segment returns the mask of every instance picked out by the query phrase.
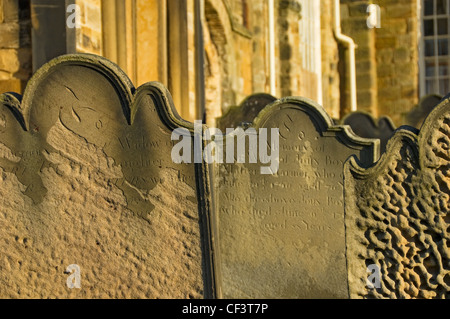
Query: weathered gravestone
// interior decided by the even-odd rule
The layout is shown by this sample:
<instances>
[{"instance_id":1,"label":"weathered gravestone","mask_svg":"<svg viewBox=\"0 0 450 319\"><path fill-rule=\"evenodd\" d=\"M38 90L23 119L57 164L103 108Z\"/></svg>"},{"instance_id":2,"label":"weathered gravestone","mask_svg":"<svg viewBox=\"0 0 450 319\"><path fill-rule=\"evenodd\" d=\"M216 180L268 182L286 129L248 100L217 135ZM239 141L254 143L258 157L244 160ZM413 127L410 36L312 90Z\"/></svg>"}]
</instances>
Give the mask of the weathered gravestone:
<instances>
[{"instance_id":1,"label":"weathered gravestone","mask_svg":"<svg viewBox=\"0 0 450 319\"><path fill-rule=\"evenodd\" d=\"M243 101L239 106L231 107L226 114L217 121L218 125L216 126L220 129L224 131L228 128L235 128L242 124L247 123L251 123L261 110L268 105L276 101L276 98L269 94L262 93L258 93L250 96Z\"/></svg>"},{"instance_id":2,"label":"weathered gravestone","mask_svg":"<svg viewBox=\"0 0 450 319\"><path fill-rule=\"evenodd\" d=\"M432 111L440 102L442 100L443 96L435 94L431 94L426 96L422 98L416 108L410 111L406 116L406 124L414 127L420 129L423 123L423 122Z\"/></svg>"},{"instance_id":3,"label":"weathered gravestone","mask_svg":"<svg viewBox=\"0 0 450 319\"><path fill-rule=\"evenodd\" d=\"M215 192L218 229L218 245L220 249L221 288L224 298L348 298L347 269L346 265L343 190L343 164L352 155L358 156L364 164L371 165L378 158L378 141L358 138L345 126L333 126L331 119L320 106L309 100L297 98L285 98L272 104L262 111L250 129L279 129L279 168L275 175L261 175L261 167L268 166L260 161L252 164L250 158L243 164L218 164L215 168ZM268 143L258 146L263 149L267 148L269 154L275 150L269 137ZM249 153L249 140L245 151ZM239 145L236 138L235 149ZM226 141L232 138L229 134ZM241 134L241 142L245 137Z\"/></svg>"},{"instance_id":4,"label":"weathered gravestone","mask_svg":"<svg viewBox=\"0 0 450 319\"><path fill-rule=\"evenodd\" d=\"M369 113L360 111L356 111L358 112L353 112L344 117L341 121L341 124L350 126L355 134L361 137L365 138L380 139L380 148L381 154L385 152L388 141L393 135L396 129L392 121L389 117L382 117L377 120Z\"/></svg>"},{"instance_id":5,"label":"weathered gravestone","mask_svg":"<svg viewBox=\"0 0 450 319\"><path fill-rule=\"evenodd\" d=\"M0 108L0 249L0 297L7 298L193 298L213 297L215 293L209 244L209 207L207 167L191 164L174 165L170 156L173 145L171 135L173 128L184 127L193 132L193 126L181 120L175 112L169 93L159 83L147 84L135 90L126 75L113 64L103 58L87 55L58 57L40 69L31 80L21 102L12 94L1 95ZM66 284L69 274L65 270L74 263L81 269L81 289L70 290Z\"/></svg>"},{"instance_id":6,"label":"weathered gravestone","mask_svg":"<svg viewBox=\"0 0 450 319\"><path fill-rule=\"evenodd\" d=\"M450 220L449 216L450 182L450 103L448 96L427 118L420 132L413 128L399 130L389 143L386 153L377 165L367 170L361 168L353 157L346 165L345 174L347 249L347 260L349 267L349 282L351 298L450 298Z\"/></svg>"}]
</instances>

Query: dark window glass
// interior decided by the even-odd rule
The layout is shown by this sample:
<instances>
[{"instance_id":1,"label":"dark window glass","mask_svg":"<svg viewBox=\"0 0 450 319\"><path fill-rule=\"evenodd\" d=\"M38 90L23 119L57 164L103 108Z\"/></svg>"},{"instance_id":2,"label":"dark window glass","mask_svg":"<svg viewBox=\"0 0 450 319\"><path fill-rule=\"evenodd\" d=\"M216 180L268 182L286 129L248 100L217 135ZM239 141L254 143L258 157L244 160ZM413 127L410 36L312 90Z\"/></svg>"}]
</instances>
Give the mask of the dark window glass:
<instances>
[{"instance_id":1,"label":"dark window glass","mask_svg":"<svg viewBox=\"0 0 450 319\"><path fill-rule=\"evenodd\" d=\"M426 61L425 63L426 71L426 75L427 77L431 77L435 76L436 73L435 72L436 68L435 63L434 61Z\"/></svg>"},{"instance_id":2,"label":"dark window glass","mask_svg":"<svg viewBox=\"0 0 450 319\"><path fill-rule=\"evenodd\" d=\"M423 76L424 78L425 90L427 94L437 94L446 95L450 93L450 0L422 0L422 7L424 15L422 19L423 31L423 40L424 72Z\"/></svg>"},{"instance_id":3,"label":"dark window glass","mask_svg":"<svg viewBox=\"0 0 450 319\"><path fill-rule=\"evenodd\" d=\"M447 0L437 0L436 5L436 14L438 15L442 15L447 14Z\"/></svg>"},{"instance_id":4,"label":"dark window glass","mask_svg":"<svg viewBox=\"0 0 450 319\"><path fill-rule=\"evenodd\" d=\"M430 19L432 20L424 20L424 35L426 36L430 36L434 35L434 20Z\"/></svg>"},{"instance_id":5,"label":"dark window glass","mask_svg":"<svg viewBox=\"0 0 450 319\"><path fill-rule=\"evenodd\" d=\"M445 96L446 95L450 92L449 84L449 80L447 79L441 79L439 82L439 88L440 94Z\"/></svg>"},{"instance_id":6,"label":"dark window glass","mask_svg":"<svg viewBox=\"0 0 450 319\"><path fill-rule=\"evenodd\" d=\"M444 56L448 55L449 52L448 47L448 39L439 39L438 42L438 55L440 56Z\"/></svg>"},{"instance_id":7,"label":"dark window glass","mask_svg":"<svg viewBox=\"0 0 450 319\"><path fill-rule=\"evenodd\" d=\"M435 51L434 40L425 40L425 56L435 56Z\"/></svg>"},{"instance_id":8,"label":"dark window glass","mask_svg":"<svg viewBox=\"0 0 450 319\"><path fill-rule=\"evenodd\" d=\"M434 1L432 0L425 0L424 3L424 12L425 16L433 15L434 13Z\"/></svg>"},{"instance_id":9,"label":"dark window glass","mask_svg":"<svg viewBox=\"0 0 450 319\"><path fill-rule=\"evenodd\" d=\"M441 18L437 20L438 28L438 35L444 35L448 34L448 19L446 18Z\"/></svg>"},{"instance_id":10,"label":"dark window glass","mask_svg":"<svg viewBox=\"0 0 450 319\"><path fill-rule=\"evenodd\" d=\"M444 60L440 60L439 63L439 75L442 76L447 76L449 75L449 71L448 66L449 68L448 60L446 59Z\"/></svg>"},{"instance_id":11,"label":"dark window glass","mask_svg":"<svg viewBox=\"0 0 450 319\"><path fill-rule=\"evenodd\" d=\"M426 92L429 94L437 93L436 90L435 80L427 80L426 83Z\"/></svg>"}]
</instances>

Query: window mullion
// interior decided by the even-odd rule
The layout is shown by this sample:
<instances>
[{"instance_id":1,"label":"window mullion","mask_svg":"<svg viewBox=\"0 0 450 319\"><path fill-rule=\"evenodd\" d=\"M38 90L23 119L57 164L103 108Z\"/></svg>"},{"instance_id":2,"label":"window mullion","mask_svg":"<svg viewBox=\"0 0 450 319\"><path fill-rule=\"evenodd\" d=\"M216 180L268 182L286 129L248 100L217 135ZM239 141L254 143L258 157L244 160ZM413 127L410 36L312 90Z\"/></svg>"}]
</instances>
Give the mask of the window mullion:
<instances>
[{"instance_id":1,"label":"window mullion","mask_svg":"<svg viewBox=\"0 0 450 319\"><path fill-rule=\"evenodd\" d=\"M434 71L435 76L434 80L435 86L435 91L440 92L439 70L439 48L438 31L438 27L437 6L437 0L434 0L433 6L433 10L434 18L433 16L434 26L434 34L435 54L434 60L435 62L435 73Z\"/></svg>"}]
</instances>

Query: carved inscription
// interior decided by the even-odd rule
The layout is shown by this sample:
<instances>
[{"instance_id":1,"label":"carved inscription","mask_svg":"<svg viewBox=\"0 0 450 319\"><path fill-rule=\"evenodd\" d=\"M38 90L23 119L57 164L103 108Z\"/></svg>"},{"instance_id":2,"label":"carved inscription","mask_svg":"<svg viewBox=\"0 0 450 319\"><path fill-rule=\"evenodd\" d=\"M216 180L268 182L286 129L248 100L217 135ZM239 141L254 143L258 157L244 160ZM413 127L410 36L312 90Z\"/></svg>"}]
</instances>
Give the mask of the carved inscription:
<instances>
[{"instance_id":1,"label":"carved inscription","mask_svg":"<svg viewBox=\"0 0 450 319\"><path fill-rule=\"evenodd\" d=\"M221 165L216 172L219 201L219 232L224 296L232 298L348 298L346 274L343 193L343 164L352 153L359 156L373 152L371 144L361 145L347 138L347 145L343 142L339 132L324 137L322 132L327 130L325 119L315 114L315 107L297 100L297 105L283 104L257 123L264 127L280 129L280 169L276 175L260 176L257 164L235 165Z\"/></svg>"}]
</instances>

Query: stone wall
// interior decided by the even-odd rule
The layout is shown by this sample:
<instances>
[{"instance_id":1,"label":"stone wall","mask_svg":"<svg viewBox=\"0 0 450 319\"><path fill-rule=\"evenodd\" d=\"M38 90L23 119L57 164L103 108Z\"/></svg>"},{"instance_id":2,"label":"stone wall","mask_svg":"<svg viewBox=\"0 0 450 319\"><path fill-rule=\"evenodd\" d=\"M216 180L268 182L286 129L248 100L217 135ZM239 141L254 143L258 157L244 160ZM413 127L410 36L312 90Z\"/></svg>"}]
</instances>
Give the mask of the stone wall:
<instances>
[{"instance_id":1,"label":"stone wall","mask_svg":"<svg viewBox=\"0 0 450 319\"><path fill-rule=\"evenodd\" d=\"M341 6L342 32L353 38L357 46L356 55L357 86L358 92L357 100L359 110L370 112L375 116L389 115L397 125L401 125L403 114L409 111L410 107L417 104L419 95L418 80L418 20L417 1L413 0L404 1L382 0L375 3L380 6L381 22L380 28L368 28L367 23L368 15L367 6L375 2L366 0L361 1L341 0Z\"/></svg>"},{"instance_id":2,"label":"stone wall","mask_svg":"<svg viewBox=\"0 0 450 319\"><path fill-rule=\"evenodd\" d=\"M213 109L219 104L225 113L232 106L238 105L249 95L270 91L269 48L269 13L267 1L261 0L248 1L236 0L231 1L209 0L206 4L206 31L205 40L207 55L207 104L207 109L213 117L218 115ZM300 1L277 0L274 4L275 20L275 36L276 96L304 96L316 100L318 95L319 84L319 77L315 74L302 66L303 58L301 50L301 33L299 29L299 23L302 18L302 7Z\"/></svg>"},{"instance_id":3,"label":"stone wall","mask_svg":"<svg viewBox=\"0 0 450 319\"><path fill-rule=\"evenodd\" d=\"M267 73L266 56L267 50L265 41L266 37L266 32L264 23L266 20L263 14L265 10L264 2L260 0L254 1L247 11L240 9L236 1L229 1L211 0L206 2L205 31L206 58L207 62L206 79L206 108L208 112L207 117L214 118L225 112L232 106L236 105L253 92L253 85L264 91L267 87ZM232 8L239 8L238 12L233 13ZM246 25L241 24L245 19Z\"/></svg>"},{"instance_id":4,"label":"stone wall","mask_svg":"<svg viewBox=\"0 0 450 319\"><path fill-rule=\"evenodd\" d=\"M80 6L80 21L81 27L77 29L76 40L76 52L97 54L98 55L102 55L102 23L101 0L76 0L76 4Z\"/></svg>"},{"instance_id":5,"label":"stone wall","mask_svg":"<svg viewBox=\"0 0 450 319\"><path fill-rule=\"evenodd\" d=\"M322 86L323 106L332 117L336 119L340 117L340 77L338 68L339 58L339 48L334 36L333 23L333 12L334 8L332 0L321 0L321 26L322 48Z\"/></svg>"},{"instance_id":6,"label":"stone wall","mask_svg":"<svg viewBox=\"0 0 450 319\"><path fill-rule=\"evenodd\" d=\"M138 68L137 73L137 86L149 81L158 81L167 85L167 48L164 37L166 28L164 16L165 5L157 0L138 0L136 9L137 19L136 31L138 40L136 46L137 50L136 55L136 61L137 65L145 65L145 68Z\"/></svg>"},{"instance_id":7,"label":"stone wall","mask_svg":"<svg viewBox=\"0 0 450 319\"><path fill-rule=\"evenodd\" d=\"M415 0L401 1L384 0L377 2L381 9L381 28L370 29L367 25L367 6L374 2L369 0L341 0L342 32L352 37L357 45L356 58L358 110L370 112L375 117L389 114L397 125L402 125L402 114L408 111L410 106L418 103L418 74L417 5ZM259 0L207 0L206 5L204 39L206 50L206 110L209 124L231 107L240 104L246 97L255 93L270 92L269 82L268 13L267 1ZM151 81L161 81L171 88L176 106L185 119L194 120L197 101L197 93L195 57L195 8L191 0L180 6L187 11L176 19L184 25L184 32L175 31L168 23L168 29L161 26L168 22L162 17L167 13L160 2L146 3L137 1L136 52L132 54L127 43L128 59L133 57L137 67L135 73L129 67L123 67L138 85ZM302 32L299 28L299 20L310 16L300 1L275 0L276 74L277 96L305 96L317 101L319 79L316 74L302 67L305 57L301 45ZM321 24L322 88L322 103L333 118L340 118L349 112L349 91L346 70L345 48L339 47L334 36L333 27L334 1L325 0L320 3ZM82 10L82 26L77 35L77 51L102 54L101 6L100 0L77 0ZM179 84L173 82L178 76L181 80ZM163 37L169 39L167 44L162 42ZM176 13L169 11L169 17Z\"/></svg>"},{"instance_id":8,"label":"stone wall","mask_svg":"<svg viewBox=\"0 0 450 319\"><path fill-rule=\"evenodd\" d=\"M26 82L31 75L32 70L31 55L31 39L30 34L31 22L29 4L29 0L0 0L0 92L14 91L15 92L23 92Z\"/></svg>"},{"instance_id":9,"label":"stone wall","mask_svg":"<svg viewBox=\"0 0 450 319\"><path fill-rule=\"evenodd\" d=\"M80 20L81 28L77 29L75 51L103 55L121 66L137 86L150 81L160 81L170 88L179 112L185 119L193 121L198 107L198 86L195 35L195 9L193 0L168 2L153 0L124 1L121 5L103 5L107 0L75 0L81 10ZM356 63L359 110L366 111L376 117L389 115L399 127L402 123L402 115L418 102L418 39L417 4L415 0L402 1L382 0L377 2L381 9L381 29L367 28L367 6L374 2L369 0L341 0L342 32L353 38L357 44ZM205 81L207 119L210 125L232 106L238 105L247 97L253 94L270 91L268 9L267 0L206 0L204 38L206 60ZM275 0L276 76L277 97L292 96L305 96L317 101L320 81L322 88L321 104L335 118L340 118L349 111L345 50L336 41L333 28L334 0L320 1L321 43L321 76L305 67L306 56L302 44L305 33L299 27L299 20L312 18L302 1ZM30 0L0 0L0 91L21 91L32 72L30 30ZM171 11L174 2L179 13ZM174 28L171 18L179 25Z\"/></svg>"},{"instance_id":10,"label":"stone wall","mask_svg":"<svg viewBox=\"0 0 450 319\"><path fill-rule=\"evenodd\" d=\"M419 94L418 73L419 75L418 58L418 35L417 0L402 1L382 0L378 2L381 8L382 22L381 28L376 30L376 49L378 88L378 107L380 115L389 115L397 125L401 124L402 115L410 110L410 108L418 103Z\"/></svg>"},{"instance_id":11,"label":"stone wall","mask_svg":"<svg viewBox=\"0 0 450 319\"><path fill-rule=\"evenodd\" d=\"M301 5L296 1L286 1L280 0L276 12L278 15L277 25L278 33L278 39L277 44L279 47L279 62L279 83L281 96L292 96L298 94L299 88L300 67L299 36L299 24L298 22L301 17Z\"/></svg>"},{"instance_id":12,"label":"stone wall","mask_svg":"<svg viewBox=\"0 0 450 319\"><path fill-rule=\"evenodd\" d=\"M377 118L377 106L378 100L376 62L375 34L373 29L368 28L367 23L368 14L367 13L367 8L371 1L355 1L343 0L341 3L341 20L343 33L353 38L357 46L356 55L357 91L357 95L358 109L364 111L370 112ZM340 109L344 109L344 113L348 112L347 105ZM348 97L345 101L349 101Z\"/></svg>"}]
</instances>

